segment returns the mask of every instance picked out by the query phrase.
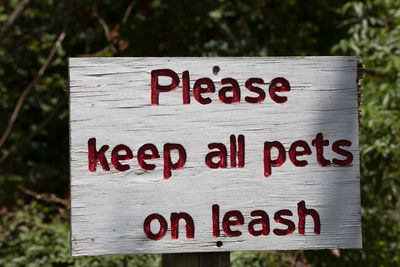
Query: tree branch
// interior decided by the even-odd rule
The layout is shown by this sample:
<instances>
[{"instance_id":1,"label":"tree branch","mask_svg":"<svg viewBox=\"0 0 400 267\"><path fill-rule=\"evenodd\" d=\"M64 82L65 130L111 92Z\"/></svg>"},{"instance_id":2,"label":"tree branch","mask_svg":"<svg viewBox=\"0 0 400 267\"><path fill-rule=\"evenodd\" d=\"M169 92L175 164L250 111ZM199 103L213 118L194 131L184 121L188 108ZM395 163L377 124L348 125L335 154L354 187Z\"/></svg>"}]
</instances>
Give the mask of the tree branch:
<instances>
[{"instance_id":1,"label":"tree branch","mask_svg":"<svg viewBox=\"0 0 400 267\"><path fill-rule=\"evenodd\" d=\"M104 31L105 36L108 43L109 48L115 53L117 51L112 42L112 39L110 30L106 22L97 14L96 15L97 19L99 23L102 27Z\"/></svg>"},{"instance_id":2,"label":"tree branch","mask_svg":"<svg viewBox=\"0 0 400 267\"><path fill-rule=\"evenodd\" d=\"M63 199L58 197L54 194L48 193L39 194L39 193L33 191L26 188L21 184L17 186L19 190L20 190L27 195L31 196L38 200L42 200L51 203L57 203L62 205L67 208L69 208L69 204L68 200Z\"/></svg>"},{"instance_id":3,"label":"tree branch","mask_svg":"<svg viewBox=\"0 0 400 267\"><path fill-rule=\"evenodd\" d=\"M122 20L122 24L125 24L127 21L131 13L132 9L134 6L136 2L134 1L132 1L128 6L125 12Z\"/></svg>"},{"instance_id":4,"label":"tree branch","mask_svg":"<svg viewBox=\"0 0 400 267\"><path fill-rule=\"evenodd\" d=\"M96 57L101 56L105 53L111 50L110 49L109 45L108 44L107 46L100 50L96 52L89 54L79 54L78 57Z\"/></svg>"},{"instance_id":5,"label":"tree branch","mask_svg":"<svg viewBox=\"0 0 400 267\"><path fill-rule=\"evenodd\" d=\"M37 83L43 75L48 66L52 60L55 54L58 47L62 42L65 37L66 33L65 30L63 30L54 44L46 60L43 64L34 78L30 83L24 90L20 96L14 109L10 119L7 127L0 139L0 148L1 148L7 139L9 135L18 116L20 110L25 99L27 95L30 91Z\"/></svg>"},{"instance_id":6,"label":"tree branch","mask_svg":"<svg viewBox=\"0 0 400 267\"><path fill-rule=\"evenodd\" d=\"M13 11L11 14L8 19L1 28L0 31L0 41L1 41L3 37L10 28L14 25L16 21L32 1L33 0L22 0L19 4Z\"/></svg>"},{"instance_id":7,"label":"tree branch","mask_svg":"<svg viewBox=\"0 0 400 267\"><path fill-rule=\"evenodd\" d=\"M61 108L67 101L69 99L65 96L57 105L49 115L46 119L43 120L36 130L26 137L21 141L11 147L8 151L4 152L0 159L0 165L7 159L9 155L15 152L20 146L25 144L31 141L32 138L46 127L49 122L51 121L54 116Z\"/></svg>"}]
</instances>

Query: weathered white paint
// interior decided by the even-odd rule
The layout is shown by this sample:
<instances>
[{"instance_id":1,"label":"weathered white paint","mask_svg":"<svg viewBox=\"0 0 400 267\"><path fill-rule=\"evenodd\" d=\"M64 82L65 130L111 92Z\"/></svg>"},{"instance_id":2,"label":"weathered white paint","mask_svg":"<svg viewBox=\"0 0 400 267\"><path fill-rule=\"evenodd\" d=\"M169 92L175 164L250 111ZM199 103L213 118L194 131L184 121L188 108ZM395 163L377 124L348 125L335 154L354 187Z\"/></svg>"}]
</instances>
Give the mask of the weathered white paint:
<instances>
[{"instance_id":1,"label":"weathered white paint","mask_svg":"<svg viewBox=\"0 0 400 267\"><path fill-rule=\"evenodd\" d=\"M287 58L70 58L70 71L71 227L72 256L83 255L217 251L309 249L334 248L361 248L358 133L357 62L356 57L291 57ZM182 105L182 80L177 90L160 94L160 106L151 106L150 71L161 68L169 68L177 72L181 80L183 70L189 70L191 89L198 78L209 77L215 82L217 92L221 88L220 79L227 77L235 78L240 83L242 95L240 103L228 105L220 102L217 94L208 94L214 101L209 105L201 105L191 98L191 105ZM305 167L294 167L288 158L280 168L273 168L270 178L263 177L263 145L265 141L280 141L288 151L291 142L304 139L311 147L313 154L304 158L310 163ZM207 144L220 141L229 147L230 134L244 134L246 139L246 164L244 168L211 170L205 165L204 158L208 151ZM178 240L171 240L169 223L167 235L160 241L148 240L143 231L143 221L150 213L159 213L169 221L171 212L187 212L193 217L195 224L195 239L186 239L183 220L180 224L180 236ZM266 100L258 105L244 102L244 96L255 96L243 86L249 77L263 78L266 83L279 76L287 78L292 86L285 104L274 103L268 96L268 84L261 86L267 93ZM335 157L330 148L333 141L346 138L352 142L351 152L355 156L352 165L347 167L330 166L322 167L317 164L315 148L310 143L319 131L331 142L324 155L329 159ZM212 204L219 204L221 217L229 210L240 210L245 218L245 225L232 228L243 231L240 237L225 237L222 228L220 238L212 237ZM173 172L171 179L163 180L162 146L167 143L181 143L186 149L188 158L184 168ZM106 155L112 171L104 172L99 164L95 173L88 172L88 140L96 136L98 150L103 143L111 146ZM317 209L321 219L321 235L314 235L312 219L308 218L305 236L298 235L297 225L297 202L305 200L307 208ZM271 233L267 236L251 237L246 228L251 219L250 212L257 209L265 210L270 218ZM138 148L145 143L154 143L159 150L161 158L151 162L157 165L155 171L145 172L138 165L136 157ZM135 157L128 161L132 169L125 172L117 172L111 164L111 150L118 144L129 145ZM291 209L297 230L289 236L277 236L271 231L275 228L286 228L273 220L274 213L281 209ZM212 70L216 64L221 71L215 75ZM223 241L223 247L216 247L216 241Z\"/></svg>"}]
</instances>

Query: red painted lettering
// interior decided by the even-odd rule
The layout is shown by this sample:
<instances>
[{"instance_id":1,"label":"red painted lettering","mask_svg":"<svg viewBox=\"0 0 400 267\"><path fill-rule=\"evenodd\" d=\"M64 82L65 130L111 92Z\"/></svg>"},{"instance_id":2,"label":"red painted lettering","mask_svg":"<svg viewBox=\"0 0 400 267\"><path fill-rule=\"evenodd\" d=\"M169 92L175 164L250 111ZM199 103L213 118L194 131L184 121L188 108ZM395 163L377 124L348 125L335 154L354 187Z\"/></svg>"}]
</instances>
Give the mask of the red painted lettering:
<instances>
[{"instance_id":1,"label":"red painted lettering","mask_svg":"<svg viewBox=\"0 0 400 267\"><path fill-rule=\"evenodd\" d=\"M178 239L179 235L179 221L180 219L184 219L186 224L186 236L189 240L194 238L195 231L195 227L193 219L189 214L182 212L180 213L172 213L171 216L171 238L174 239Z\"/></svg>"},{"instance_id":2,"label":"red painted lettering","mask_svg":"<svg viewBox=\"0 0 400 267\"><path fill-rule=\"evenodd\" d=\"M164 217L158 214L151 214L145 219L144 224L144 232L149 239L154 240L159 240L165 236L168 226L167 222ZM159 232L155 234L151 232L150 225L153 220L158 220L160 227Z\"/></svg>"},{"instance_id":3,"label":"red painted lettering","mask_svg":"<svg viewBox=\"0 0 400 267\"><path fill-rule=\"evenodd\" d=\"M168 92L174 90L179 84L179 78L177 74L173 71L169 69L160 69L156 70L151 71L151 101L152 105L158 105L159 103L159 96L160 92ZM160 85L158 80L159 76L166 76L171 78L171 84L169 85Z\"/></svg>"},{"instance_id":4,"label":"red painted lettering","mask_svg":"<svg viewBox=\"0 0 400 267\"><path fill-rule=\"evenodd\" d=\"M298 218L299 216L298 230L300 235L304 235L305 231L305 225L306 221L305 220L307 215L309 215L313 218L314 222L314 233L318 235L320 234L320 227L321 227L320 223L320 219L319 215L317 211L313 209L307 209L305 206L305 201L302 201L298 203Z\"/></svg>"},{"instance_id":5,"label":"red painted lettering","mask_svg":"<svg viewBox=\"0 0 400 267\"><path fill-rule=\"evenodd\" d=\"M287 226L287 229L275 229L273 230L274 234L278 235L279 236L288 235L294 232L295 228L295 226L294 222L288 219L282 218L282 216L291 216L293 215L291 211L286 209L282 210L280 210L274 214L274 219L276 222Z\"/></svg>"},{"instance_id":6,"label":"red painted lettering","mask_svg":"<svg viewBox=\"0 0 400 267\"><path fill-rule=\"evenodd\" d=\"M190 104L190 96L189 92L190 86L190 78L189 73L188 71L184 71L182 75L182 79L183 95L183 105Z\"/></svg>"},{"instance_id":7,"label":"red painted lettering","mask_svg":"<svg viewBox=\"0 0 400 267\"><path fill-rule=\"evenodd\" d=\"M229 211L224 215L223 222L223 229L226 235L230 237L234 237L239 236L243 233L242 232L238 230L233 230L232 231L231 226L236 226L245 224L244 223L244 218L241 212L237 210L231 210L233 211ZM233 220L231 220L231 218L236 218Z\"/></svg>"},{"instance_id":8,"label":"red painted lettering","mask_svg":"<svg viewBox=\"0 0 400 267\"><path fill-rule=\"evenodd\" d=\"M231 168L235 168L236 166L236 137L233 135L231 135L230 138L230 156Z\"/></svg>"},{"instance_id":9,"label":"red painted lettering","mask_svg":"<svg viewBox=\"0 0 400 267\"><path fill-rule=\"evenodd\" d=\"M264 176L268 178L271 174L271 167L278 167L282 165L285 161L286 159L286 152L284 147L280 142L276 141L272 142L265 142L264 145ZM274 146L278 151L278 155L277 159L273 160L271 158L271 150Z\"/></svg>"},{"instance_id":10,"label":"red painted lettering","mask_svg":"<svg viewBox=\"0 0 400 267\"><path fill-rule=\"evenodd\" d=\"M251 212L251 216L254 217L258 216L262 218L253 219L250 223L249 222L248 229L249 233L254 236L258 236L262 235L266 236L269 235L270 229L269 221L269 217L267 213L265 211L261 210L256 210ZM261 230L256 230L255 231L254 226L258 224L261 225Z\"/></svg>"},{"instance_id":11,"label":"red painted lettering","mask_svg":"<svg viewBox=\"0 0 400 267\"><path fill-rule=\"evenodd\" d=\"M181 145L177 144L168 143L164 145L163 159L164 157L164 179L167 179L171 177L171 170L176 170L181 168L184 166L187 157L185 148ZM171 156L170 154L171 150L177 150L178 152L179 158L177 162L176 163L172 163Z\"/></svg>"},{"instance_id":12,"label":"red painted lettering","mask_svg":"<svg viewBox=\"0 0 400 267\"><path fill-rule=\"evenodd\" d=\"M219 237L220 235L219 218L219 205L215 204L212 207L212 213L213 231L213 236L215 237Z\"/></svg>"},{"instance_id":13,"label":"red painted lettering","mask_svg":"<svg viewBox=\"0 0 400 267\"><path fill-rule=\"evenodd\" d=\"M330 165L330 160L325 159L323 153L323 147L329 145L329 141L323 139L323 134L319 132L314 140L312 140L312 145L316 147L317 157L318 164L325 167Z\"/></svg>"},{"instance_id":14,"label":"red painted lettering","mask_svg":"<svg viewBox=\"0 0 400 267\"><path fill-rule=\"evenodd\" d=\"M265 91L260 88L253 85L254 83L257 84L264 84L264 80L260 78L251 78L246 81L245 86L249 91L253 92L258 94L258 97L251 97L247 96L245 97L245 101L249 103L260 103L264 101L266 96Z\"/></svg>"},{"instance_id":15,"label":"red painted lettering","mask_svg":"<svg viewBox=\"0 0 400 267\"><path fill-rule=\"evenodd\" d=\"M208 97L204 98L200 95L203 93L214 93L215 91L215 86L213 82L210 78L201 78L196 81L194 85L193 94L196 100L200 103L204 105L209 104L212 102L211 98ZM208 87L204 88L202 87L202 85L206 85Z\"/></svg>"},{"instance_id":16,"label":"red painted lettering","mask_svg":"<svg viewBox=\"0 0 400 267\"><path fill-rule=\"evenodd\" d=\"M239 103L241 95L240 88L238 83L235 79L231 78L225 78L221 80L221 84L225 85L226 84L231 84L231 86L227 86L220 89L219 92L219 98L223 103L230 104L235 103ZM227 96L228 91L234 95L230 97Z\"/></svg>"},{"instance_id":17,"label":"red painted lettering","mask_svg":"<svg viewBox=\"0 0 400 267\"><path fill-rule=\"evenodd\" d=\"M206 165L210 168L214 169L221 168L226 168L227 166L227 150L225 145L221 143L212 143L208 145L209 150L210 149L218 149L218 151L212 151L207 154L205 158ZM215 157L219 157L219 161L217 162L213 162L213 158L217 158Z\"/></svg>"},{"instance_id":18,"label":"red painted lettering","mask_svg":"<svg viewBox=\"0 0 400 267\"><path fill-rule=\"evenodd\" d=\"M125 171L130 169L130 166L127 164L122 164L118 161L125 160L129 160L133 158L133 154L131 150L128 146L121 144L119 145L118 145L112 150L112 154L111 161L115 169L121 171ZM119 153L120 151L124 151L125 153L124 155L120 155Z\"/></svg>"},{"instance_id":19,"label":"red painted lettering","mask_svg":"<svg viewBox=\"0 0 400 267\"><path fill-rule=\"evenodd\" d=\"M243 135L239 135L238 138L238 166L239 168L243 168L245 164L245 139Z\"/></svg>"},{"instance_id":20,"label":"red painted lettering","mask_svg":"<svg viewBox=\"0 0 400 267\"><path fill-rule=\"evenodd\" d=\"M305 160L298 160L297 157L300 156L307 155L311 155L311 150L309 146L306 141L300 140L295 142L291 145L291 146L289 150L289 157L291 161L295 166L299 167L303 167L307 165L309 163ZM302 148L302 151L297 151L298 146Z\"/></svg>"},{"instance_id":21,"label":"red painted lettering","mask_svg":"<svg viewBox=\"0 0 400 267\"><path fill-rule=\"evenodd\" d=\"M288 81L284 78L283 77L279 77L272 80L269 87L269 94L272 100L279 104L284 103L287 101L287 97L285 96L280 96L276 95L276 92L286 92L290 91L290 85Z\"/></svg>"},{"instance_id":22,"label":"red painted lettering","mask_svg":"<svg viewBox=\"0 0 400 267\"><path fill-rule=\"evenodd\" d=\"M106 160L105 153L109 147L108 145L103 145L98 152L96 149L96 138L90 138L88 141L88 163L89 171L91 172L95 172L97 164L99 161L104 171L108 171L110 170L107 159Z\"/></svg>"},{"instance_id":23,"label":"red painted lettering","mask_svg":"<svg viewBox=\"0 0 400 267\"><path fill-rule=\"evenodd\" d=\"M146 160L155 159L160 157L158 150L156 146L152 144L145 144L139 148L137 158L138 163L142 169L150 171L150 170L154 170L156 167L156 165L154 164L149 164L144 161ZM146 151L150 151L151 153L152 154L147 154Z\"/></svg>"},{"instance_id":24,"label":"red painted lettering","mask_svg":"<svg viewBox=\"0 0 400 267\"><path fill-rule=\"evenodd\" d=\"M336 153L345 157L347 158L342 160L340 160L335 158L331 161L336 165L343 166L347 166L351 164L353 160L353 155L350 151L344 150L340 147L342 146L349 147L353 144L350 141L346 140L339 140L335 142L334 142L332 146L332 150Z\"/></svg>"}]
</instances>

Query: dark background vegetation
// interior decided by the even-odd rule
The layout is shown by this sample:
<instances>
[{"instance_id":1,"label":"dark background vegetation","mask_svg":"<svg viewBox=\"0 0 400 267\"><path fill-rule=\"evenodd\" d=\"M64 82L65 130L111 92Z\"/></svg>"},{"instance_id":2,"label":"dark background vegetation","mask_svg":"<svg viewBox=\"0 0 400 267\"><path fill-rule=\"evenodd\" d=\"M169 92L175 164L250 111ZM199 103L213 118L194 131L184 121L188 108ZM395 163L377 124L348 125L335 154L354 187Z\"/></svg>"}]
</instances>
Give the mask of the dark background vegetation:
<instances>
[{"instance_id":1,"label":"dark background vegetation","mask_svg":"<svg viewBox=\"0 0 400 267\"><path fill-rule=\"evenodd\" d=\"M400 0L368 0L362 1L322 0L176 0L98 1L76 0L0 0L0 223L0 266L78 266L82 265L105 266L156 266L160 264L160 255L103 256L71 258L69 254L69 211L68 84L67 58L78 56L259 56L302 55L356 55L365 62L367 76L362 80L363 90L360 127L363 250L338 250L231 253L232 266L287 266L294 265L337 266L394 266L400 263L400 214L399 210L400 150Z\"/></svg>"}]
</instances>

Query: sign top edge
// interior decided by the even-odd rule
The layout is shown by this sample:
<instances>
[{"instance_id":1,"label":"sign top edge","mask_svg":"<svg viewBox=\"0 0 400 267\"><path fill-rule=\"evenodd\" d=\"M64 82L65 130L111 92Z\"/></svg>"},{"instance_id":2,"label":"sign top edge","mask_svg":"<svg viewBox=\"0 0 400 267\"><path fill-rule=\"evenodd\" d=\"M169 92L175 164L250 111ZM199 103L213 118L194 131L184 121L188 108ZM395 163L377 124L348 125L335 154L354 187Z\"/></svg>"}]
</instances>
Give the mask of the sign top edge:
<instances>
[{"instance_id":1,"label":"sign top edge","mask_svg":"<svg viewBox=\"0 0 400 267\"><path fill-rule=\"evenodd\" d=\"M217 61L238 60L261 61L265 60L266 61L290 61L297 60L302 61L313 60L323 62L336 61L346 62L344 61L358 62L359 59L355 56L286 56L282 57L69 57L68 59L69 67L74 66L75 63L88 62L128 62L132 60L152 61L155 60L161 61L178 60L187 60L208 61L213 60Z\"/></svg>"},{"instance_id":2,"label":"sign top edge","mask_svg":"<svg viewBox=\"0 0 400 267\"><path fill-rule=\"evenodd\" d=\"M189 57L181 56L176 56L178 57L172 56L173 57L165 56L160 57L68 57L69 60L80 59L341 59L356 60L359 58L356 56L264 56L248 56L218 57L219 56L211 57L197 57L187 56Z\"/></svg>"}]
</instances>

